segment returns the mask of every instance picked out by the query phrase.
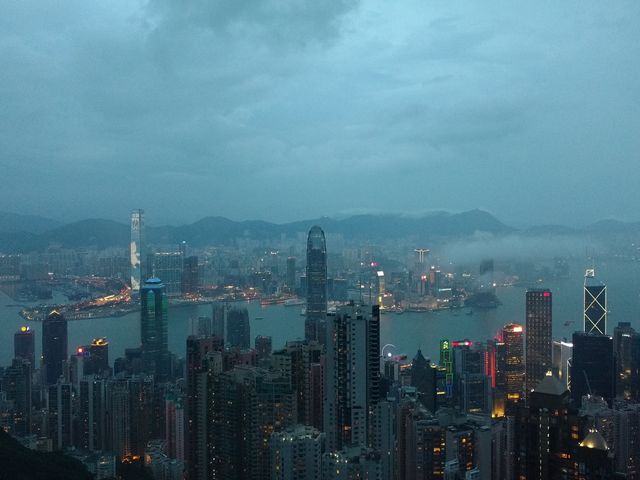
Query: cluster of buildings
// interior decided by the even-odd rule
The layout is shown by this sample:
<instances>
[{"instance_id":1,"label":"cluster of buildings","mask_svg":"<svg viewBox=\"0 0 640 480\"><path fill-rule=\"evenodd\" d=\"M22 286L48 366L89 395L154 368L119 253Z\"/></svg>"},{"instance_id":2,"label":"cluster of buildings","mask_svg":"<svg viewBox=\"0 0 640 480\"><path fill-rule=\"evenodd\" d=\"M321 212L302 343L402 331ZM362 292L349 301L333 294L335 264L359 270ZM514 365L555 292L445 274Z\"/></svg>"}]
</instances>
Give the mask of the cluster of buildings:
<instances>
[{"instance_id":1,"label":"cluster of buildings","mask_svg":"<svg viewBox=\"0 0 640 480\"><path fill-rule=\"evenodd\" d=\"M168 295L165 281L155 277L143 281L138 253L142 236L132 236L132 285L141 305L141 346L127 349L124 357L109 361L107 340L98 338L69 352L66 319L53 310L43 322L41 362L35 360L35 336L27 326L15 333L14 362L0 371L0 425L31 448L47 451L60 449L83 460L98 479L114 477L118 463L143 462L158 480L318 479L419 480L426 479L569 479L640 478L640 335L627 323L619 323L608 336L606 287L597 282L593 270L586 273L584 294L584 328L574 334L571 342L552 339L552 292L543 288L526 291L524 322L507 324L490 340L440 339L440 358L426 359L420 350L413 357L386 355L380 341L380 303L352 301L329 313L326 239L320 227L312 227L307 238L305 338L274 349L270 337L258 336L252 348L248 311L214 303L211 315L194 320L184 359L177 359L168 349ZM294 282L295 263L286 276Z\"/></svg>"}]
</instances>

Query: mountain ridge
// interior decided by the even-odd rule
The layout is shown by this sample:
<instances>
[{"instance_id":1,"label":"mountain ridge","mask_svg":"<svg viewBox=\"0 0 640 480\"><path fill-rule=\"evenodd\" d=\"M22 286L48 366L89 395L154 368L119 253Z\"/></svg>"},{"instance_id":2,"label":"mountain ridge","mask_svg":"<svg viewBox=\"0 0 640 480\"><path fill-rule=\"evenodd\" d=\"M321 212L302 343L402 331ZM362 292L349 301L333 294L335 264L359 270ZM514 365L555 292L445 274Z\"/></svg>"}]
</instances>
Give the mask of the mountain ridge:
<instances>
[{"instance_id":1,"label":"mountain ridge","mask_svg":"<svg viewBox=\"0 0 640 480\"><path fill-rule=\"evenodd\" d=\"M163 245L177 244L183 240L196 247L212 245L233 245L240 239L263 240L278 240L282 238L293 238L308 231L311 226L319 223L328 235L339 235L346 239L375 241L401 239L413 239L417 241L427 241L468 237L480 232L496 235L503 235L516 233L527 236L560 235L567 236L585 234L597 236L626 235L640 234L640 222L624 222L616 220L602 220L581 228L575 228L558 225L541 225L518 230L505 224L493 215L480 209L476 209L457 213L435 212L421 216L411 216L399 214L360 214L342 218L323 217L278 224L261 220L236 221L220 216L206 216L192 223L176 226L147 226L146 237L150 244ZM60 225L52 224L52 228L39 233L31 231L16 231L15 227L0 232L0 254L39 252L52 248L86 248L105 249L111 247L127 247L130 241L129 225L112 220L93 218ZM15 225L23 225L32 216L24 216ZM12 214L16 219L20 214Z\"/></svg>"}]
</instances>

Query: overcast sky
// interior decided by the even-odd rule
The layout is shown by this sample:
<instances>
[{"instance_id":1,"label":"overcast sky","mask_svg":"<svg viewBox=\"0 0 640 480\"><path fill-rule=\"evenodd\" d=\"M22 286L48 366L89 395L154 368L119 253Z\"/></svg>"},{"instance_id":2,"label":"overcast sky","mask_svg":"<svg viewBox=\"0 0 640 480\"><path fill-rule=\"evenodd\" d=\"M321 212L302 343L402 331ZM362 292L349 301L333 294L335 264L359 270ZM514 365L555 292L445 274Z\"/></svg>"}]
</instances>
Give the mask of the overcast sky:
<instances>
[{"instance_id":1,"label":"overcast sky","mask_svg":"<svg viewBox=\"0 0 640 480\"><path fill-rule=\"evenodd\" d=\"M433 210L485 209L508 223L519 225L546 223L584 224L606 217L640 221L640 7L639 1L498 1L212 0L88 1L0 0L0 210L44 215L66 220L88 217L126 218L132 208L144 208L151 223L191 221L207 215L279 221L370 211L417 213Z\"/></svg>"}]
</instances>

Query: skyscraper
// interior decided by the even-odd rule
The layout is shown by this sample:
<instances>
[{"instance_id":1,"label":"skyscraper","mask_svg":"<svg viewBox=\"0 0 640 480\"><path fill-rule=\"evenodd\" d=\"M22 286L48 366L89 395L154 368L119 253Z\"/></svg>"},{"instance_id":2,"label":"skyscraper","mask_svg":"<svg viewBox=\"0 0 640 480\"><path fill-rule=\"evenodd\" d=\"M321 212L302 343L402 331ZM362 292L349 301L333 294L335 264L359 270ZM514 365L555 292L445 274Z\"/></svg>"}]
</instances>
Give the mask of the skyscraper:
<instances>
[{"instance_id":1,"label":"skyscraper","mask_svg":"<svg viewBox=\"0 0 640 480\"><path fill-rule=\"evenodd\" d=\"M339 450L347 446L366 446L371 436L370 416L374 406L379 401L380 365L380 350L379 329L380 319L379 306L351 305L340 308L335 314L327 315L327 332L324 401L324 431L327 436L327 446L330 451Z\"/></svg>"},{"instance_id":2,"label":"skyscraper","mask_svg":"<svg viewBox=\"0 0 640 480\"><path fill-rule=\"evenodd\" d=\"M141 290L141 337L143 365L146 372L155 375L156 381L162 382L167 380L169 373L168 328L168 314L167 309L168 303L161 280L157 278L147 280Z\"/></svg>"},{"instance_id":3,"label":"skyscraper","mask_svg":"<svg viewBox=\"0 0 640 480\"><path fill-rule=\"evenodd\" d=\"M181 294L182 290L182 278L184 267L184 258L182 252L158 252L153 255L153 260L154 276L161 279L165 287L165 294L169 296L177 296Z\"/></svg>"},{"instance_id":4,"label":"skyscraper","mask_svg":"<svg viewBox=\"0 0 640 480\"><path fill-rule=\"evenodd\" d=\"M230 347L237 347L242 349L246 349L250 348L250 327L248 310L245 308L233 308L228 311L227 318L227 340Z\"/></svg>"},{"instance_id":5,"label":"skyscraper","mask_svg":"<svg viewBox=\"0 0 640 480\"><path fill-rule=\"evenodd\" d=\"M144 229L144 211L140 209L132 211L130 219L131 234L130 251L131 286L132 291L135 295L140 291L143 272L144 272L142 263L146 255L143 251Z\"/></svg>"},{"instance_id":6,"label":"skyscraper","mask_svg":"<svg viewBox=\"0 0 640 480\"><path fill-rule=\"evenodd\" d=\"M227 305L223 303L214 302L212 306L211 333L209 334L217 336L224 341L225 337L225 329L226 317L228 310Z\"/></svg>"},{"instance_id":7,"label":"skyscraper","mask_svg":"<svg viewBox=\"0 0 640 480\"><path fill-rule=\"evenodd\" d=\"M307 303L305 325L305 338L308 340L315 340L323 344L325 343L325 338L327 307L327 257L325 236L323 230L318 226L313 226L308 233L307 248L306 284L307 296Z\"/></svg>"},{"instance_id":8,"label":"skyscraper","mask_svg":"<svg viewBox=\"0 0 640 480\"><path fill-rule=\"evenodd\" d=\"M524 359L524 349L523 326L516 324L508 324L503 327L502 332L504 361L502 364L502 374L504 381L503 383L506 400L510 402L518 402L523 396L522 392L524 385L525 368Z\"/></svg>"},{"instance_id":9,"label":"skyscraper","mask_svg":"<svg viewBox=\"0 0 640 480\"><path fill-rule=\"evenodd\" d=\"M0 387L6 400L10 402L11 406L11 420L4 425L17 435L26 435L31 433L32 388L31 381L31 377L32 367L28 360L21 358L14 358L12 365L4 370L4 375L0 376Z\"/></svg>"},{"instance_id":10,"label":"skyscraper","mask_svg":"<svg viewBox=\"0 0 640 480\"><path fill-rule=\"evenodd\" d=\"M616 393L623 398L627 400L637 401L640 397L640 336L631 325L629 322L619 322L614 329L614 353L616 358L617 378Z\"/></svg>"},{"instance_id":11,"label":"skyscraper","mask_svg":"<svg viewBox=\"0 0 640 480\"><path fill-rule=\"evenodd\" d=\"M68 347L67 322L63 315L54 309L43 321L42 349L44 372L44 378L47 385L55 385L63 371L63 362L67 359Z\"/></svg>"},{"instance_id":12,"label":"skyscraper","mask_svg":"<svg viewBox=\"0 0 640 480\"><path fill-rule=\"evenodd\" d=\"M584 331L605 335L607 324L607 290L606 285L596 279L594 269L588 269L585 274L584 291Z\"/></svg>"},{"instance_id":13,"label":"skyscraper","mask_svg":"<svg viewBox=\"0 0 640 480\"><path fill-rule=\"evenodd\" d=\"M552 366L552 294L550 290L544 289L535 289L526 291L526 317L525 340L526 349L525 372L525 396L527 399L529 394L545 376L547 372Z\"/></svg>"},{"instance_id":14,"label":"skyscraper","mask_svg":"<svg viewBox=\"0 0 640 480\"><path fill-rule=\"evenodd\" d=\"M30 362L32 371L36 369L35 358L35 333L27 326L22 326L19 331L14 334L14 358L21 358Z\"/></svg>"},{"instance_id":15,"label":"skyscraper","mask_svg":"<svg viewBox=\"0 0 640 480\"><path fill-rule=\"evenodd\" d=\"M106 338L95 338L89 346L90 355L89 359L90 367L88 372L85 368L85 374L89 373L98 374L109 371L109 365L108 350L109 344Z\"/></svg>"},{"instance_id":16,"label":"skyscraper","mask_svg":"<svg viewBox=\"0 0 640 480\"><path fill-rule=\"evenodd\" d=\"M615 396L615 368L612 337L593 332L574 332L573 337L573 355L571 369L571 397L575 406L580 407L583 396L588 394L599 395L610 403Z\"/></svg>"}]
</instances>

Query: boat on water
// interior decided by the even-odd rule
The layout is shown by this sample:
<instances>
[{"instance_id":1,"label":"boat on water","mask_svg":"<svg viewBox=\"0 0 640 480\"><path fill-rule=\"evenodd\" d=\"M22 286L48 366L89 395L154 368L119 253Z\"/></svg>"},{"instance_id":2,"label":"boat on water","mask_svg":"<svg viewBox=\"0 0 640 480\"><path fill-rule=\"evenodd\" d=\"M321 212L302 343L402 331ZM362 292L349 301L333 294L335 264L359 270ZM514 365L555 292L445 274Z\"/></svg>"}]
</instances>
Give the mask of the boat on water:
<instances>
[{"instance_id":1,"label":"boat on water","mask_svg":"<svg viewBox=\"0 0 640 480\"><path fill-rule=\"evenodd\" d=\"M470 309L465 315L469 315L467 316L473 315L473 310Z\"/></svg>"},{"instance_id":2,"label":"boat on water","mask_svg":"<svg viewBox=\"0 0 640 480\"><path fill-rule=\"evenodd\" d=\"M264 320L264 317L258 316L260 317L255 317L254 320Z\"/></svg>"},{"instance_id":3,"label":"boat on water","mask_svg":"<svg viewBox=\"0 0 640 480\"><path fill-rule=\"evenodd\" d=\"M270 296L268 297L264 297L260 299L260 304L263 306L281 304L285 304L286 302L289 298L288 297Z\"/></svg>"},{"instance_id":4,"label":"boat on water","mask_svg":"<svg viewBox=\"0 0 640 480\"><path fill-rule=\"evenodd\" d=\"M284 305L285 307L289 307L303 305L305 304L305 300L298 298L291 298L286 300L285 299Z\"/></svg>"}]
</instances>

